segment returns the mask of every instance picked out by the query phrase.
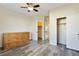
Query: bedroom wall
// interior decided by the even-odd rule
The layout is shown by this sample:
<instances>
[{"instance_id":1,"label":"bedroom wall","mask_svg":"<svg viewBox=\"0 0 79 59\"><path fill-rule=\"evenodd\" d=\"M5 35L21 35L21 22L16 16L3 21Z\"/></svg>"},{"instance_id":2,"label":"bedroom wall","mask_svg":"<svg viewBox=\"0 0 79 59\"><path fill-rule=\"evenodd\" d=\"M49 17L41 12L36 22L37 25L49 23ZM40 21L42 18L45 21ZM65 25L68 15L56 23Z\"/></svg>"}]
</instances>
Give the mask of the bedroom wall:
<instances>
[{"instance_id":1,"label":"bedroom wall","mask_svg":"<svg viewBox=\"0 0 79 59\"><path fill-rule=\"evenodd\" d=\"M77 36L77 33L79 33L79 30L76 29L79 29L79 27L77 27L79 25L78 20L79 20L79 4L71 4L71 5L66 5L58 8L56 8L53 10L50 11L50 13L49 13L49 18L50 20L49 20L49 38L50 38L50 44L52 44L52 45L57 45L57 18L61 18L61 17L67 17L66 22L68 24L66 25L66 45L67 45L67 48L72 48L73 49L79 50L79 47L75 44L79 42L78 40L79 40L79 37ZM78 38L77 37L78 37Z\"/></svg>"},{"instance_id":2,"label":"bedroom wall","mask_svg":"<svg viewBox=\"0 0 79 59\"><path fill-rule=\"evenodd\" d=\"M0 47L2 47L2 39L3 41L2 36L4 35L1 35L5 32L31 32L32 35L34 32L33 33L34 29L34 25L35 27L34 22L34 17L30 16L26 16L22 14L12 11L1 6L0 7ZM32 37L33 39L33 36Z\"/></svg>"}]
</instances>

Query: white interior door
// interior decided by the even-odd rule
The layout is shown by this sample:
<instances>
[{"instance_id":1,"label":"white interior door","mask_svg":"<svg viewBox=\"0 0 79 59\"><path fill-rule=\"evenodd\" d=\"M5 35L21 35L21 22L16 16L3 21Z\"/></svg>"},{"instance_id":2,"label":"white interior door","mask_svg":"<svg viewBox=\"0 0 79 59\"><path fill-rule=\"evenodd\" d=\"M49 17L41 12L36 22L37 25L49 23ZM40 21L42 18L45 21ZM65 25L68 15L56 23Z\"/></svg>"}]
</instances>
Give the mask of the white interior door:
<instances>
[{"instance_id":1,"label":"white interior door","mask_svg":"<svg viewBox=\"0 0 79 59\"><path fill-rule=\"evenodd\" d=\"M77 15L73 15L71 18L70 16L68 22L69 20L68 24L67 28L68 26L68 28L67 32L68 30L67 37L67 48L74 49L74 50L78 50L79 52L79 14Z\"/></svg>"},{"instance_id":2,"label":"white interior door","mask_svg":"<svg viewBox=\"0 0 79 59\"><path fill-rule=\"evenodd\" d=\"M65 19L61 19L63 20L59 20L58 25L58 34L57 32L58 36L58 43L63 44L65 45L66 43L66 26Z\"/></svg>"}]
</instances>

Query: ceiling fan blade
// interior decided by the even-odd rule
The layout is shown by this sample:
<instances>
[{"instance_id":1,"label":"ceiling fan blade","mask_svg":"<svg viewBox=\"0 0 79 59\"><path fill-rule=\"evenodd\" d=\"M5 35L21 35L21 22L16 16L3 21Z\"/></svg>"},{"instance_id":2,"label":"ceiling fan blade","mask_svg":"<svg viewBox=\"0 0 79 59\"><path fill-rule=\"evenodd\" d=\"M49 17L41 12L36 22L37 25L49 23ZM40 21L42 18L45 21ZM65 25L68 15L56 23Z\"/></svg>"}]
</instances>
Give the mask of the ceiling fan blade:
<instances>
[{"instance_id":1,"label":"ceiling fan blade","mask_svg":"<svg viewBox=\"0 0 79 59\"><path fill-rule=\"evenodd\" d=\"M28 8L26 7L20 6L22 7L20 8Z\"/></svg>"},{"instance_id":2,"label":"ceiling fan blade","mask_svg":"<svg viewBox=\"0 0 79 59\"><path fill-rule=\"evenodd\" d=\"M28 5L31 3L26 3Z\"/></svg>"},{"instance_id":3,"label":"ceiling fan blade","mask_svg":"<svg viewBox=\"0 0 79 59\"><path fill-rule=\"evenodd\" d=\"M36 12L38 12L38 10L34 9L32 9Z\"/></svg>"},{"instance_id":4,"label":"ceiling fan blade","mask_svg":"<svg viewBox=\"0 0 79 59\"><path fill-rule=\"evenodd\" d=\"M40 5L35 5L34 8L40 7Z\"/></svg>"}]
</instances>

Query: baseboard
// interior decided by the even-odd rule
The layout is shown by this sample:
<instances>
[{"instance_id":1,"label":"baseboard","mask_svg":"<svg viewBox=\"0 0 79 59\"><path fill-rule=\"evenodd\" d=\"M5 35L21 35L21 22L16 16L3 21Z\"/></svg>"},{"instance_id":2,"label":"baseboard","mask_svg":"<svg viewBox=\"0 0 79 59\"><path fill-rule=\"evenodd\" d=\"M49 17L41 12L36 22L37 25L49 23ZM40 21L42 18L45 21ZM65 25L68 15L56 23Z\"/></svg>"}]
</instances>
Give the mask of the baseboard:
<instances>
[{"instance_id":1,"label":"baseboard","mask_svg":"<svg viewBox=\"0 0 79 59\"><path fill-rule=\"evenodd\" d=\"M57 44L66 46L66 44L58 43L56 44L59 45Z\"/></svg>"},{"instance_id":2,"label":"baseboard","mask_svg":"<svg viewBox=\"0 0 79 59\"><path fill-rule=\"evenodd\" d=\"M69 46L66 47L66 48L71 50L78 51L79 53L79 49L73 48Z\"/></svg>"}]
</instances>

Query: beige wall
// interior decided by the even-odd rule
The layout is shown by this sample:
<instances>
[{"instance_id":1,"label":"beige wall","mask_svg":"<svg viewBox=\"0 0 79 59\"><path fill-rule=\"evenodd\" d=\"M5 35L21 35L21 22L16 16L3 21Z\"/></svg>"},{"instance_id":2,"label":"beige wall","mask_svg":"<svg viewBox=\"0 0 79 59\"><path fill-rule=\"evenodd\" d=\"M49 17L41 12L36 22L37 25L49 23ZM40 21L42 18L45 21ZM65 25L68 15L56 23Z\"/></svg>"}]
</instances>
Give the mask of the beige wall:
<instances>
[{"instance_id":1,"label":"beige wall","mask_svg":"<svg viewBox=\"0 0 79 59\"><path fill-rule=\"evenodd\" d=\"M34 31L33 33L35 24L34 22L34 18L30 16L26 16L22 14L9 10L0 6L0 48L2 46L2 42L3 38L2 40L2 34L5 32L26 32L24 31L29 32L31 32L33 35Z\"/></svg>"},{"instance_id":2,"label":"beige wall","mask_svg":"<svg viewBox=\"0 0 79 59\"><path fill-rule=\"evenodd\" d=\"M66 17L67 17L66 22L67 23L66 28L66 42L67 48L76 49L74 50L79 50L79 45L78 47L79 43L79 36L77 35L79 32L79 25L78 27L79 23L79 4L74 4L70 5L64 6L58 8L54 8L56 9L50 11L49 16L49 20L50 18L49 23L49 33L50 37L49 35L50 43L50 44L55 45L57 45L57 18Z\"/></svg>"}]
</instances>

